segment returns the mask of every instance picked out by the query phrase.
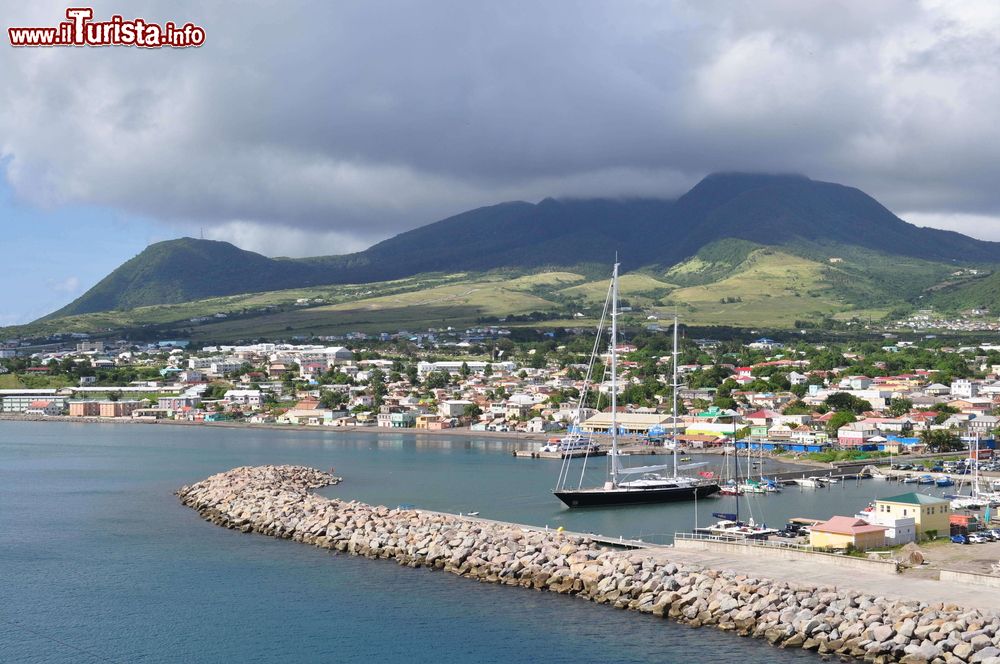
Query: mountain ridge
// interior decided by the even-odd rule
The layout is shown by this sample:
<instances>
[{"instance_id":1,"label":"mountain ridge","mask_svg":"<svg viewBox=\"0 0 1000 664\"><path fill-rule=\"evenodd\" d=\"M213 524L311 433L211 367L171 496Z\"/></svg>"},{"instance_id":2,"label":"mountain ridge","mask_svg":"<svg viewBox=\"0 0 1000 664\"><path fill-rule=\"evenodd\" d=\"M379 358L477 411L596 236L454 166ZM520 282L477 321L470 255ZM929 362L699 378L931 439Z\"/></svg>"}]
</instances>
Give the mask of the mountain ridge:
<instances>
[{"instance_id":1,"label":"mountain ridge","mask_svg":"<svg viewBox=\"0 0 1000 664\"><path fill-rule=\"evenodd\" d=\"M907 223L859 189L788 174L717 173L708 176L677 199L635 198L547 198L537 203L515 201L477 208L410 230L352 254L298 258L268 258L224 242L184 238L152 244L71 303L43 319L156 304L169 304L207 297L321 285L386 281L431 272L484 271L508 267L524 269L571 267L583 264L610 264L619 251L625 271L651 266L663 271L697 254L700 249L720 239L736 239L771 246L799 246L801 250L821 255L825 246L854 246L891 255L938 262L1000 263L1000 243L979 240L953 232L919 227Z\"/></svg>"}]
</instances>

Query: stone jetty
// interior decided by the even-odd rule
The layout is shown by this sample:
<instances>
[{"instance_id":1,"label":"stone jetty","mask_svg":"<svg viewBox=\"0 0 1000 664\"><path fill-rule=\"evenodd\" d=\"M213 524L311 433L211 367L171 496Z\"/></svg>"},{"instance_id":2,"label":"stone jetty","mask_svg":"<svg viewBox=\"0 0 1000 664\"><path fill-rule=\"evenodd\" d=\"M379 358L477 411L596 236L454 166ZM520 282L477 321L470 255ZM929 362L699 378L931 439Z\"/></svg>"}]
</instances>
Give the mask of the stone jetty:
<instances>
[{"instance_id":1,"label":"stone jetty","mask_svg":"<svg viewBox=\"0 0 1000 664\"><path fill-rule=\"evenodd\" d=\"M873 662L1000 664L1000 615L953 605L894 600L832 587L755 578L732 570L719 570L655 559L646 553L605 548L584 536L411 509L396 509L317 496L311 490L340 482L333 474L298 466L238 467L177 491L182 503L198 511L207 521L229 528L303 542L322 548L373 558L392 559L404 566L439 569L481 581L574 595L602 604L668 618L693 626L711 626L766 640L781 647L794 647Z\"/></svg>"}]
</instances>

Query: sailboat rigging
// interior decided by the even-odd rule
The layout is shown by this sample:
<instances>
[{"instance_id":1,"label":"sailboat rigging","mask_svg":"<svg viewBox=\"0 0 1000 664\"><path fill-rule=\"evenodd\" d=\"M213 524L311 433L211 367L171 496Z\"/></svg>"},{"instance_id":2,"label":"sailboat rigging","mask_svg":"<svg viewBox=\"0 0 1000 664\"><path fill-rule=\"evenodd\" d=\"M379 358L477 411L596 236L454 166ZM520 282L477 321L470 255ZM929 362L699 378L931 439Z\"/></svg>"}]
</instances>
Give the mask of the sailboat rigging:
<instances>
[{"instance_id":1,"label":"sailboat rigging","mask_svg":"<svg viewBox=\"0 0 1000 664\"><path fill-rule=\"evenodd\" d=\"M595 362L599 359L600 340L606 321L610 317L610 352L611 450L608 456L608 479L603 485L591 488L582 488L587 459L585 455L579 483L575 488L567 485L571 458L564 458L554 493L568 508L681 501L711 495L719 491L719 484L712 479L690 477L678 474L677 409L678 324L675 316L673 346L673 400L672 409L673 465L672 474L668 474L669 465L624 466L622 462L623 455L619 454L618 400L618 288L619 266L616 260L608 295L600 322L587 376L589 382Z\"/></svg>"}]
</instances>

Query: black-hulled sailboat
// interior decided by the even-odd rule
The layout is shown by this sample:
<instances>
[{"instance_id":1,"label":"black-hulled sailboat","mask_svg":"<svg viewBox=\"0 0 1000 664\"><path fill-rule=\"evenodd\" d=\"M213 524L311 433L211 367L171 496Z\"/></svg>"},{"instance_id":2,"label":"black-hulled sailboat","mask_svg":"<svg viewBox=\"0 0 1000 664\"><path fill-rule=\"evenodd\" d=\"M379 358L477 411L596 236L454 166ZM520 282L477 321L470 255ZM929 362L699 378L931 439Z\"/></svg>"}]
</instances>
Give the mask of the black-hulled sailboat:
<instances>
[{"instance_id":1,"label":"black-hulled sailboat","mask_svg":"<svg viewBox=\"0 0 1000 664\"><path fill-rule=\"evenodd\" d=\"M673 466L671 474L667 465L623 466L618 446L617 400L618 292L619 265L616 261L593 351L580 400L581 409L598 359L601 339L606 322L610 317L610 348L611 450L608 456L608 479L602 486L590 488L582 487L588 457L584 458L578 486L574 488L568 485L571 463L571 458L564 458L554 495L570 508L686 501L711 495L719 491L720 485L712 479L679 475L677 461L677 370L678 362L677 321L675 316L673 347Z\"/></svg>"}]
</instances>

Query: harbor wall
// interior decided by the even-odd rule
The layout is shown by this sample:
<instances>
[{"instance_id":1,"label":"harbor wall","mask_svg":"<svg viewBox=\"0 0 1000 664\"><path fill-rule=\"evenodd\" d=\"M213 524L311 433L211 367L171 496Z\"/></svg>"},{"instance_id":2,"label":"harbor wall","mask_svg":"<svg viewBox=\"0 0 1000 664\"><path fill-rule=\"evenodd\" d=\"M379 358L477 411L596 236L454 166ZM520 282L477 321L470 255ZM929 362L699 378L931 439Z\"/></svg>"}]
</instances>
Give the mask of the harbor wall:
<instances>
[{"instance_id":1,"label":"harbor wall","mask_svg":"<svg viewBox=\"0 0 1000 664\"><path fill-rule=\"evenodd\" d=\"M820 552L799 551L794 549L711 540L675 538L673 546L678 549L701 550L752 557L789 560L793 559L815 561L820 558L823 563L848 569L862 569L895 576L898 572L898 565L895 561L877 560Z\"/></svg>"},{"instance_id":2,"label":"harbor wall","mask_svg":"<svg viewBox=\"0 0 1000 664\"><path fill-rule=\"evenodd\" d=\"M996 576L969 572L963 572L955 570L940 570L940 580L975 585L992 588L1000 588L1000 576Z\"/></svg>"},{"instance_id":3,"label":"harbor wall","mask_svg":"<svg viewBox=\"0 0 1000 664\"><path fill-rule=\"evenodd\" d=\"M666 561L641 550L623 551L603 547L586 536L410 509L390 508L317 496L311 490L340 481L328 473L299 466L240 467L178 490L180 500L210 522L233 529L303 542L322 548L372 558L391 559L404 566L438 569L480 581L575 595L602 604L668 618L693 626L709 626L767 640L773 644L853 657L881 663L980 662L1000 664L1000 615L982 610L880 597L853 590L753 577L730 570L715 570L687 563Z\"/></svg>"}]
</instances>

